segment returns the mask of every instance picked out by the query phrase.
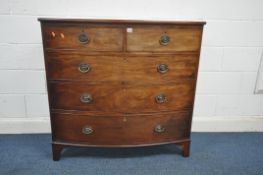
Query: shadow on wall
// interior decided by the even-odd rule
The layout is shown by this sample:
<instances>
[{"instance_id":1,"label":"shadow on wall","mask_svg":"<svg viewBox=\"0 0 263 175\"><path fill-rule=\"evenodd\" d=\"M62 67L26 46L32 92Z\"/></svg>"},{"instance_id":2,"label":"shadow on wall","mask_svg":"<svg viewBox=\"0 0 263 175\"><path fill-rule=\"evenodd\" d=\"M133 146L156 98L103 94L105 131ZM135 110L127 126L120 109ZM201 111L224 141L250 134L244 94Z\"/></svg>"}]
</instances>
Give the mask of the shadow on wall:
<instances>
[{"instance_id":1,"label":"shadow on wall","mask_svg":"<svg viewBox=\"0 0 263 175\"><path fill-rule=\"evenodd\" d=\"M263 53L262 51L261 62L259 68L257 77L257 81L255 89L255 93L258 94L263 94Z\"/></svg>"}]
</instances>

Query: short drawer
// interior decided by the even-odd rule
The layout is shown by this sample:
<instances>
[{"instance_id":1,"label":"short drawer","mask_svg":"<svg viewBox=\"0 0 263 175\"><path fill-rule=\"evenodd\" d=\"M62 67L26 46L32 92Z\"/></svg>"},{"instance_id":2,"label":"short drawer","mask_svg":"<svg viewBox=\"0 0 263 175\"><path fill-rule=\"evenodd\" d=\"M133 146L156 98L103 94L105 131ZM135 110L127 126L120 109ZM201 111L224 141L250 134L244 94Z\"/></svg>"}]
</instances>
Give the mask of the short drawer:
<instances>
[{"instance_id":1,"label":"short drawer","mask_svg":"<svg viewBox=\"0 0 263 175\"><path fill-rule=\"evenodd\" d=\"M198 26L145 26L141 27L136 26L127 28L127 51L150 52L166 52L187 51L199 51L201 43L202 27Z\"/></svg>"},{"instance_id":2,"label":"short drawer","mask_svg":"<svg viewBox=\"0 0 263 175\"><path fill-rule=\"evenodd\" d=\"M81 24L76 24L72 25L65 25L67 26L59 25L44 25L42 29L43 31L43 37L45 48L60 49L82 49L88 51L121 51L123 47L123 29L116 27L92 26Z\"/></svg>"},{"instance_id":3,"label":"short drawer","mask_svg":"<svg viewBox=\"0 0 263 175\"><path fill-rule=\"evenodd\" d=\"M190 130L190 124L191 112L182 112L180 113L161 114L143 115L131 115L115 116L107 114L107 116L95 116L75 114L62 114L56 113L52 114L54 140L57 141L75 143L82 143L90 145L112 146L121 145L129 146L144 144L142 145L165 143L173 142L177 140L189 138Z\"/></svg>"},{"instance_id":4,"label":"short drawer","mask_svg":"<svg viewBox=\"0 0 263 175\"><path fill-rule=\"evenodd\" d=\"M182 78L196 78L197 69L198 65L198 55L180 55L158 56L87 56L87 55L78 53L70 55L71 54L55 53L49 53L46 60L48 67L47 71L48 79L55 80L71 80L104 81L147 81L151 82L153 81L174 80Z\"/></svg>"},{"instance_id":5,"label":"short drawer","mask_svg":"<svg viewBox=\"0 0 263 175\"><path fill-rule=\"evenodd\" d=\"M121 84L91 84L83 82L67 82L61 83L53 82L49 82L49 92L52 109L77 110L88 111L106 111L125 112L129 113L148 112L166 111L187 109L192 108L195 85L195 80L188 81L184 81L162 84L155 84L125 85L125 83Z\"/></svg>"}]
</instances>

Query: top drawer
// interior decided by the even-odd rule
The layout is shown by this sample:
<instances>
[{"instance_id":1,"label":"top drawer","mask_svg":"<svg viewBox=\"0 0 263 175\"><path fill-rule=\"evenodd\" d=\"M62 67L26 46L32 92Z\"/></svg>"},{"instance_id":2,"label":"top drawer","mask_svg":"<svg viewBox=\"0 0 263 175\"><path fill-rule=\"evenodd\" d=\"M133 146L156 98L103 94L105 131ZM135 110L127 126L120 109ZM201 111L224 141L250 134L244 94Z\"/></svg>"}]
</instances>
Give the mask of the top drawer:
<instances>
[{"instance_id":1,"label":"top drawer","mask_svg":"<svg viewBox=\"0 0 263 175\"><path fill-rule=\"evenodd\" d=\"M61 49L83 49L89 51L121 51L123 48L123 28L117 27L107 26L103 26L97 25L99 26L79 24L75 24L73 25L43 25L43 34L45 46L46 48Z\"/></svg>"},{"instance_id":2,"label":"top drawer","mask_svg":"<svg viewBox=\"0 0 263 175\"><path fill-rule=\"evenodd\" d=\"M150 26L136 26L127 28L127 51L136 51L141 52L139 51L152 52L165 52L188 51L199 51L201 42L202 30L201 26L162 26Z\"/></svg>"}]
</instances>

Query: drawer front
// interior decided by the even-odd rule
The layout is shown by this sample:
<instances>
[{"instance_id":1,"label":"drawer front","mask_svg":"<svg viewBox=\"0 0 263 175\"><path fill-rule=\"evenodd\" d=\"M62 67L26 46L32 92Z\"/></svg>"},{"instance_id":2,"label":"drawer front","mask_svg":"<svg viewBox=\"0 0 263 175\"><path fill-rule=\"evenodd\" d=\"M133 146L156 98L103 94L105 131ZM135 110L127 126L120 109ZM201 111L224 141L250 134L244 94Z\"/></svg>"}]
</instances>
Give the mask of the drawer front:
<instances>
[{"instance_id":1,"label":"drawer front","mask_svg":"<svg viewBox=\"0 0 263 175\"><path fill-rule=\"evenodd\" d=\"M199 51L201 42L202 28L198 26L146 26L142 27L133 27L131 31L127 27L127 51L137 51L158 52L164 52L187 51Z\"/></svg>"},{"instance_id":2,"label":"drawer front","mask_svg":"<svg viewBox=\"0 0 263 175\"><path fill-rule=\"evenodd\" d=\"M153 56L135 56L131 57L121 56L89 56L81 54L63 54L53 53L48 55L46 60L48 65L48 79L59 80L67 79L70 80L103 81L116 81L120 80L125 81L153 81L174 80L180 78L196 78L197 67L198 63L198 56L194 55Z\"/></svg>"},{"instance_id":3,"label":"drawer front","mask_svg":"<svg viewBox=\"0 0 263 175\"><path fill-rule=\"evenodd\" d=\"M83 49L89 51L121 51L123 47L123 28L112 27L94 26L83 25L79 24L79 25L76 24L72 26L58 26L60 25L52 26L44 26L42 30L43 30L43 34L45 46L45 48L62 49Z\"/></svg>"},{"instance_id":4,"label":"drawer front","mask_svg":"<svg viewBox=\"0 0 263 175\"><path fill-rule=\"evenodd\" d=\"M195 81L182 81L174 83L169 83L161 85L151 85L147 84L139 85L130 85L108 84L100 84L76 83L49 83L49 89L51 105L52 109L95 111L104 111L127 112L131 113L146 112L168 111L173 110L181 110L187 108L192 108L193 102Z\"/></svg>"},{"instance_id":5,"label":"drawer front","mask_svg":"<svg viewBox=\"0 0 263 175\"><path fill-rule=\"evenodd\" d=\"M176 140L185 139L189 138L190 130L190 124L191 112L187 112L179 114L177 113L167 114L150 115L118 116L113 116L109 115L105 116L91 116L83 115L61 114L52 114L53 127L54 141L85 143L91 145L122 145L155 144L175 141Z\"/></svg>"}]
</instances>

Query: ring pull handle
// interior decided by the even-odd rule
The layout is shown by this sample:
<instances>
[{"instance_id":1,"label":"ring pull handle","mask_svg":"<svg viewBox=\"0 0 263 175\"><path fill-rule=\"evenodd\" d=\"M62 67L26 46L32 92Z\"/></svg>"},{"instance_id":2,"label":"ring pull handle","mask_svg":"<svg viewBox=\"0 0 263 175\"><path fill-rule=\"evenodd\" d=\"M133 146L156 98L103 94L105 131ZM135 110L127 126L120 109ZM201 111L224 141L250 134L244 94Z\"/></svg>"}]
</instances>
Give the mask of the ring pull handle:
<instances>
[{"instance_id":1,"label":"ring pull handle","mask_svg":"<svg viewBox=\"0 0 263 175\"><path fill-rule=\"evenodd\" d=\"M56 37L56 33L52 31L51 34L52 38L55 38Z\"/></svg>"},{"instance_id":2,"label":"ring pull handle","mask_svg":"<svg viewBox=\"0 0 263 175\"><path fill-rule=\"evenodd\" d=\"M87 93L86 93L82 95L81 94L80 101L83 103L91 103L93 100L92 95Z\"/></svg>"},{"instance_id":3,"label":"ring pull handle","mask_svg":"<svg viewBox=\"0 0 263 175\"><path fill-rule=\"evenodd\" d=\"M165 95L164 94L160 94L155 97L155 101L160 104L161 103L167 102L165 101L167 100Z\"/></svg>"},{"instance_id":4,"label":"ring pull handle","mask_svg":"<svg viewBox=\"0 0 263 175\"><path fill-rule=\"evenodd\" d=\"M166 130L165 129L162 125L159 124L155 126L154 131L157 133L162 133Z\"/></svg>"},{"instance_id":5,"label":"ring pull handle","mask_svg":"<svg viewBox=\"0 0 263 175\"><path fill-rule=\"evenodd\" d=\"M93 128L90 126L84 126L82 129L82 133L88 135L93 133Z\"/></svg>"},{"instance_id":6,"label":"ring pull handle","mask_svg":"<svg viewBox=\"0 0 263 175\"><path fill-rule=\"evenodd\" d=\"M169 44L170 40L170 37L167 35L162 35L160 38L159 43L160 41L160 44L165 46Z\"/></svg>"},{"instance_id":7,"label":"ring pull handle","mask_svg":"<svg viewBox=\"0 0 263 175\"><path fill-rule=\"evenodd\" d=\"M159 64L157 67L158 72L163 74L167 72L168 70L168 65L164 64Z\"/></svg>"},{"instance_id":8,"label":"ring pull handle","mask_svg":"<svg viewBox=\"0 0 263 175\"><path fill-rule=\"evenodd\" d=\"M80 63L82 64L79 64L78 70L82 73L86 73L90 71L91 70L91 66L90 65L85 63Z\"/></svg>"},{"instance_id":9,"label":"ring pull handle","mask_svg":"<svg viewBox=\"0 0 263 175\"><path fill-rule=\"evenodd\" d=\"M84 33L79 34L78 38L80 43L83 44L87 44L89 41L90 40L88 34L87 34L83 32Z\"/></svg>"}]
</instances>

